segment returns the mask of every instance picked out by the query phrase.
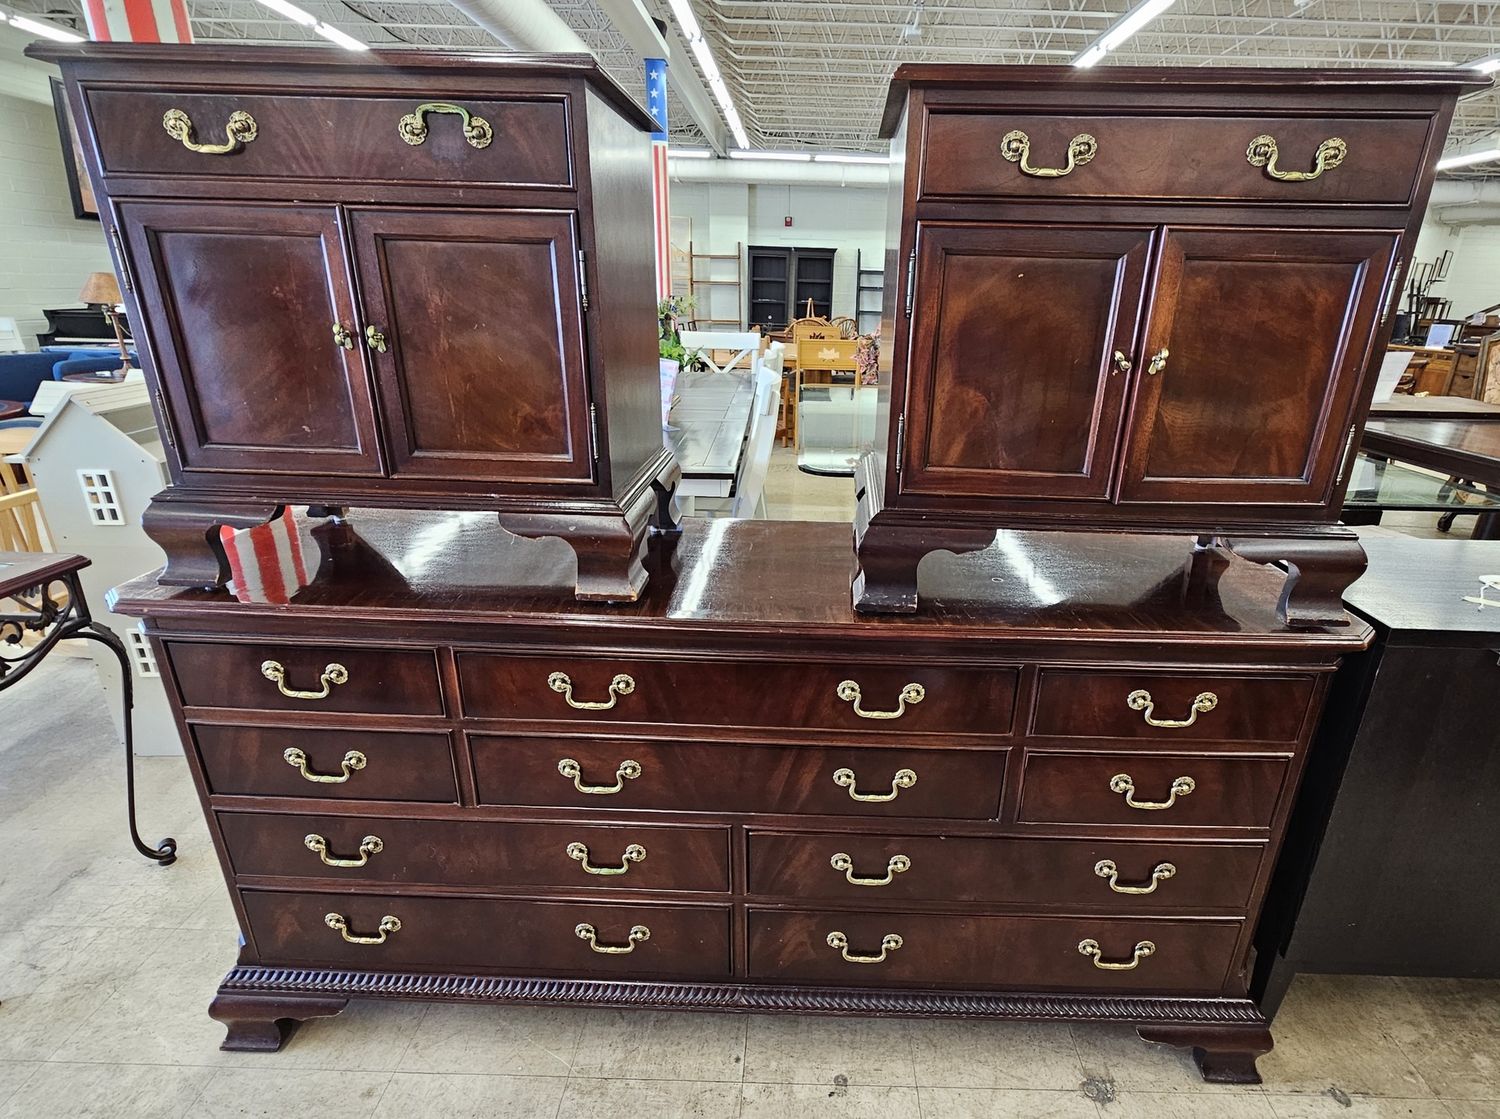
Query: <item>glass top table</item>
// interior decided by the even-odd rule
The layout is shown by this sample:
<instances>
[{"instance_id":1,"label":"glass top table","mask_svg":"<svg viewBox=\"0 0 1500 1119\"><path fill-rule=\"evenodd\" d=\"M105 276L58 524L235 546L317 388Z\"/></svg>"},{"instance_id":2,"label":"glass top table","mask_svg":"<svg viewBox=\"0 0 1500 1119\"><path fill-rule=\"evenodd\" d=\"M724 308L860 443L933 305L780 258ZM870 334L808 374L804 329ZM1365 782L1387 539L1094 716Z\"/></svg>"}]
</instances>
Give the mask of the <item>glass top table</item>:
<instances>
[{"instance_id":1,"label":"glass top table","mask_svg":"<svg viewBox=\"0 0 1500 1119\"><path fill-rule=\"evenodd\" d=\"M1356 458L1344 504L1346 509L1361 510L1483 513L1500 510L1500 492L1493 493L1471 483L1451 481L1443 476L1361 451Z\"/></svg>"}]
</instances>

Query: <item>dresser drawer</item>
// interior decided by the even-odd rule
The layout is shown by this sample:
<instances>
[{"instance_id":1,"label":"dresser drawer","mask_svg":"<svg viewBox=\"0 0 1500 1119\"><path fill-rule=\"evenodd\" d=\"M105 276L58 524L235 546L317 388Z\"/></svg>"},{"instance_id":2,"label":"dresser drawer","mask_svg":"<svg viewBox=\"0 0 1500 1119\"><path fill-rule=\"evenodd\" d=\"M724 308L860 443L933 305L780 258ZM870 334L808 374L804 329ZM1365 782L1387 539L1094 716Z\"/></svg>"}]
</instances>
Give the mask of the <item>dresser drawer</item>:
<instances>
[{"instance_id":1,"label":"dresser drawer","mask_svg":"<svg viewBox=\"0 0 1500 1119\"><path fill-rule=\"evenodd\" d=\"M1128 913L1178 907L1244 909L1247 905L1265 847L1259 843L1221 844L1122 840L1085 840L787 833L752 830L748 843L750 893L771 896L838 899L878 905L888 900L971 902L1036 906L1101 906Z\"/></svg>"},{"instance_id":2,"label":"dresser drawer","mask_svg":"<svg viewBox=\"0 0 1500 1119\"><path fill-rule=\"evenodd\" d=\"M441 733L324 730L299 727L215 725L197 724L191 726L211 794L456 803L457 789L449 735Z\"/></svg>"},{"instance_id":3,"label":"dresser drawer","mask_svg":"<svg viewBox=\"0 0 1500 1119\"><path fill-rule=\"evenodd\" d=\"M241 894L255 948L263 960L381 969L528 971L549 974L674 976L720 978L730 973L729 910L723 907L684 907L331 893L296 893L243 890ZM594 946L579 934L580 924L592 927ZM328 918L336 914L345 931L330 927ZM346 936L380 943L350 943ZM618 953L595 949L626 948Z\"/></svg>"},{"instance_id":4,"label":"dresser drawer","mask_svg":"<svg viewBox=\"0 0 1500 1119\"><path fill-rule=\"evenodd\" d=\"M931 733L1009 735L1018 673L1014 668L962 669L828 663L643 659L503 656L469 653L458 657L464 713L475 717L564 721L591 724L632 723L840 730L883 735Z\"/></svg>"},{"instance_id":5,"label":"dresser drawer","mask_svg":"<svg viewBox=\"0 0 1500 1119\"><path fill-rule=\"evenodd\" d=\"M755 979L809 981L872 986L950 986L996 988L1218 993L1225 983L1241 928L1239 920L991 917L862 912L751 910L748 914L748 972ZM1124 970L1097 967L1094 957L1079 950L1086 941L1098 945L1099 963L1125 964L1140 956L1135 967ZM850 962L846 955L870 962Z\"/></svg>"},{"instance_id":6,"label":"dresser drawer","mask_svg":"<svg viewBox=\"0 0 1500 1119\"><path fill-rule=\"evenodd\" d=\"M932 111L927 117L918 198L1011 197L1015 198L1166 199L1237 200L1308 204L1359 203L1405 205L1411 200L1431 124L1431 117L1274 116L1265 114L1223 116L1014 113L987 111ZM1308 181L1280 181L1268 173L1270 166L1252 164L1247 156L1252 140L1270 135L1276 146L1275 171L1313 172L1320 145L1333 138L1345 142L1344 160ZM1074 169L1061 176L1035 176L1022 169L1066 168L1071 150L1076 155ZM1025 134L1027 150L1022 159L1019 139L1004 143L1012 133ZM1093 155L1082 163L1090 138L1093 142Z\"/></svg>"},{"instance_id":7,"label":"dresser drawer","mask_svg":"<svg viewBox=\"0 0 1500 1119\"><path fill-rule=\"evenodd\" d=\"M183 706L349 713L440 715L444 712L434 651L342 647L330 645L236 644L181 641L166 641L165 646Z\"/></svg>"},{"instance_id":8,"label":"dresser drawer","mask_svg":"<svg viewBox=\"0 0 1500 1119\"><path fill-rule=\"evenodd\" d=\"M1218 758L1179 755L1109 754L1072 755L1031 752L1026 759L1018 818L1023 823L1127 824L1155 827L1238 827L1265 828L1270 827L1290 764L1280 759Z\"/></svg>"},{"instance_id":9,"label":"dresser drawer","mask_svg":"<svg viewBox=\"0 0 1500 1119\"><path fill-rule=\"evenodd\" d=\"M997 817L1007 752L954 749L765 747L695 743L682 744L582 738L525 738L470 734L469 741L476 772L480 804L709 812L819 814L859 816L991 819Z\"/></svg>"},{"instance_id":10,"label":"dresser drawer","mask_svg":"<svg viewBox=\"0 0 1500 1119\"><path fill-rule=\"evenodd\" d=\"M447 99L442 96L398 98L347 96L307 96L256 91L200 93L89 88L85 94L105 174L209 176L242 179L342 179L364 181L456 182L524 187L573 187L567 100L562 97L534 99ZM403 138L402 121L426 101L459 106L488 125L489 141L477 148L466 139L463 119L458 114L430 111L422 115L425 137L415 144ZM173 112L185 114L193 133L187 138L200 145L227 145L232 114L245 112L254 123L254 138L235 143L233 151L217 154L192 150L164 127L164 117ZM484 126L475 124L475 141L484 142Z\"/></svg>"},{"instance_id":11,"label":"dresser drawer","mask_svg":"<svg viewBox=\"0 0 1500 1119\"><path fill-rule=\"evenodd\" d=\"M627 823L607 826L221 812L217 815L236 874L311 877L364 882L499 887L621 888L638 890L725 891L729 889L728 838L727 829L641 826Z\"/></svg>"},{"instance_id":12,"label":"dresser drawer","mask_svg":"<svg viewBox=\"0 0 1500 1119\"><path fill-rule=\"evenodd\" d=\"M1261 677L1203 674L1043 669L1030 730L1036 736L1099 739L1150 739L1157 748L1185 741L1212 743L1295 743L1299 738L1316 689L1314 676Z\"/></svg>"}]
</instances>

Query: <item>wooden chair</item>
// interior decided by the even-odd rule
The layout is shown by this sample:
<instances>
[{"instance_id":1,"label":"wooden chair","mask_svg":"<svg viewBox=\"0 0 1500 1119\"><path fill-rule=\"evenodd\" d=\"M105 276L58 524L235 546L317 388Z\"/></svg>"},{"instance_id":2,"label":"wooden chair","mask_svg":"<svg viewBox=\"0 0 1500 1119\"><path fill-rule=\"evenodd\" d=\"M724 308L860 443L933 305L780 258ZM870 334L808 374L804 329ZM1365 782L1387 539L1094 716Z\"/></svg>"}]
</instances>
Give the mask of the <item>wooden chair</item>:
<instances>
[{"instance_id":1,"label":"wooden chair","mask_svg":"<svg viewBox=\"0 0 1500 1119\"><path fill-rule=\"evenodd\" d=\"M830 320L830 325L838 331L838 337L844 339L855 339L858 335L856 319L849 316L839 316Z\"/></svg>"},{"instance_id":2,"label":"wooden chair","mask_svg":"<svg viewBox=\"0 0 1500 1119\"><path fill-rule=\"evenodd\" d=\"M810 315L792 321L786 330L789 340L786 362L790 369L790 374L783 383L781 411L783 421L780 425L783 446L797 444L797 410L802 380L802 371L798 358L799 343L808 339L823 339L837 337L837 332L829 320Z\"/></svg>"},{"instance_id":3,"label":"wooden chair","mask_svg":"<svg viewBox=\"0 0 1500 1119\"><path fill-rule=\"evenodd\" d=\"M21 552L41 552L47 550L45 524L36 489L25 479L19 464L0 459L0 551Z\"/></svg>"}]
</instances>

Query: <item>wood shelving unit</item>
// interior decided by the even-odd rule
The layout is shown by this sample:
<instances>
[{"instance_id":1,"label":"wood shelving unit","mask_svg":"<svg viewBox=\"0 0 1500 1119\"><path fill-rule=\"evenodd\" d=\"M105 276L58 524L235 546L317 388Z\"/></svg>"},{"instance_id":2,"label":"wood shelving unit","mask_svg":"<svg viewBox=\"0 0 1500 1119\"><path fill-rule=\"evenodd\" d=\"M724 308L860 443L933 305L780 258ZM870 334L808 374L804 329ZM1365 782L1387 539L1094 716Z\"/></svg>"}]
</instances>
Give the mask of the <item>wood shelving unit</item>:
<instances>
[{"instance_id":1,"label":"wood shelving unit","mask_svg":"<svg viewBox=\"0 0 1500 1119\"><path fill-rule=\"evenodd\" d=\"M734 253L699 253L690 249L689 258L690 292L696 297L699 313L694 320L701 329L744 330L744 321L741 314L743 308L742 243L736 243ZM731 317L724 313L725 305L729 300L722 294L726 289L732 292L735 314ZM733 276L727 275L731 264Z\"/></svg>"},{"instance_id":2,"label":"wood shelving unit","mask_svg":"<svg viewBox=\"0 0 1500 1119\"><path fill-rule=\"evenodd\" d=\"M855 317L857 330L862 335L871 333L879 326L882 312L884 268L867 268L863 263L863 250L857 250L856 299Z\"/></svg>"}]
</instances>

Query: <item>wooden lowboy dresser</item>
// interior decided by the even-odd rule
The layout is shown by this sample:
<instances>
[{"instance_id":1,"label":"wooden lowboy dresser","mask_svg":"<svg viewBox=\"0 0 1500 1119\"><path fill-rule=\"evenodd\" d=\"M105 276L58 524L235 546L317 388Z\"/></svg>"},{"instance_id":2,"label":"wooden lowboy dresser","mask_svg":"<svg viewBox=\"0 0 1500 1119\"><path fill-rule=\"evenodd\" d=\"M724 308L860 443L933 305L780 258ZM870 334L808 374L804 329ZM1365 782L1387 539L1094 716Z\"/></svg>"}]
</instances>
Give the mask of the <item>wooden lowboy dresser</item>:
<instances>
[{"instance_id":1,"label":"wooden lowboy dresser","mask_svg":"<svg viewBox=\"0 0 1500 1119\"><path fill-rule=\"evenodd\" d=\"M577 594L587 599L630 600L641 592L647 526L672 527L671 495L681 471L662 441L653 266L649 116L587 56L349 52L236 46L47 43L28 52L60 65L165 442L171 485L154 499L143 525L168 555L163 582L183 586L223 585L230 574L217 529L261 524L290 504L492 510L513 533L565 537L578 555Z\"/></svg>"},{"instance_id":2,"label":"wooden lowboy dresser","mask_svg":"<svg viewBox=\"0 0 1500 1119\"><path fill-rule=\"evenodd\" d=\"M1369 641L1367 626L1292 632L1275 617L1279 577L1260 566L1166 537L1004 533L991 551L933 559L923 573L930 607L921 617L859 617L848 600L852 563L841 524L709 521L651 543L649 588L638 603L606 610L573 600L569 554L558 541L509 538L483 516L367 512L317 530L326 557L317 579L285 606L258 606L142 578L117 590L117 609L147 619L243 931L243 950L209 1011L228 1026L227 1049L277 1049L291 1024L366 997L869 1015L893 1014L1130 1021L1147 1038L1193 1047L1206 1077L1250 1082L1271 1035L1246 990L1252 934L1329 678L1340 657Z\"/></svg>"}]
</instances>

